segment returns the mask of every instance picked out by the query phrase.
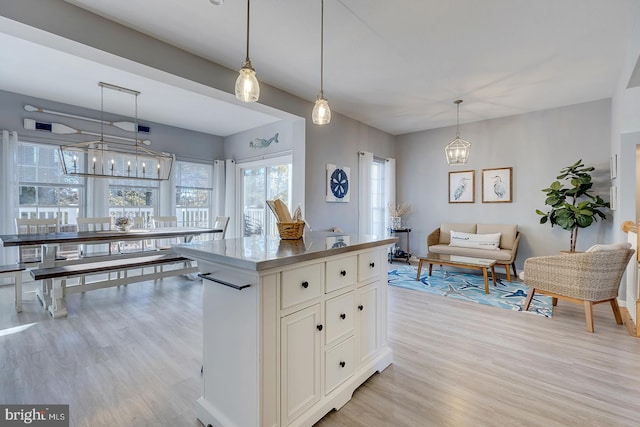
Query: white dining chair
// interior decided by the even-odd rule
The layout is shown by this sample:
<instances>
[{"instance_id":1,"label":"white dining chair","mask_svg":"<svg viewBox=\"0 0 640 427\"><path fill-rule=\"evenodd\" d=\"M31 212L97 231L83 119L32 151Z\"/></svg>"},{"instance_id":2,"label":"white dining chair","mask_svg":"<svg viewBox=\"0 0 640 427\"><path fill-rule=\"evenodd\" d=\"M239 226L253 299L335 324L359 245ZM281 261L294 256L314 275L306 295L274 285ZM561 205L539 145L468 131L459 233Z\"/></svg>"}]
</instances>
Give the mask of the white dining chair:
<instances>
[{"instance_id":1,"label":"white dining chair","mask_svg":"<svg viewBox=\"0 0 640 427\"><path fill-rule=\"evenodd\" d=\"M214 234L214 240L221 240L225 239L226 232L230 217L226 216L217 216L214 223L213 228L216 229L220 229L223 231Z\"/></svg>"},{"instance_id":2,"label":"white dining chair","mask_svg":"<svg viewBox=\"0 0 640 427\"><path fill-rule=\"evenodd\" d=\"M177 227L177 216L152 216L152 228L158 228ZM154 242L156 250L170 250L172 244L180 243L177 238L175 239L159 239ZM163 266L154 267L156 271L163 271Z\"/></svg>"},{"instance_id":3,"label":"white dining chair","mask_svg":"<svg viewBox=\"0 0 640 427\"><path fill-rule=\"evenodd\" d=\"M33 234L54 233L59 231L59 222L57 218L15 218L16 234ZM41 257L42 257L40 245L34 245L32 246L21 246L19 252L19 262L30 264L41 262Z\"/></svg>"},{"instance_id":4,"label":"white dining chair","mask_svg":"<svg viewBox=\"0 0 640 427\"><path fill-rule=\"evenodd\" d=\"M111 217L77 217L77 226L79 232L88 231L110 231L112 228L112 222ZM89 244L85 244L79 245L79 253L81 257L91 254L99 253L101 248L108 247L108 253L112 254L112 246L117 247L118 243L112 244L91 244L91 250L88 250Z\"/></svg>"}]
</instances>

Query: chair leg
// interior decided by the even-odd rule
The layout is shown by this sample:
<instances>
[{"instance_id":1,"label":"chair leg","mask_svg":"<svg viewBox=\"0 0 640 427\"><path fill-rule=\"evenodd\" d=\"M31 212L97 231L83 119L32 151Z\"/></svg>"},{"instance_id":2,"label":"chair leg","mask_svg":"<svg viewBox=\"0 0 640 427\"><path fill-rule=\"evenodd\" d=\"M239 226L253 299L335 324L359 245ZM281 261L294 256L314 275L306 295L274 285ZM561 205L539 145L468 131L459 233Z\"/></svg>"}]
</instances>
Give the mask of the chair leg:
<instances>
[{"instance_id":1,"label":"chair leg","mask_svg":"<svg viewBox=\"0 0 640 427\"><path fill-rule=\"evenodd\" d=\"M510 267L509 265L505 265L505 268L508 282L511 282L511 278Z\"/></svg>"},{"instance_id":2,"label":"chair leg","mask_svg":"<svg viewBox=\"0 0 640 427\"><path fill-rule=\"evenodd\" d=\"M593 303L590 301L584 301L585 317L588 332L594 333L593 309Z\"/></svg>"},{"instance_id":3,"label":"chair leg","mask_svg":"<svg viewBox=\"0 0 640 427\"><path fill-rule=\"evenodd\" d=\"M610 300L611 305L614 315L616 322L619 326L623 324L622 318L618 304L616 298L614 298Z\"/></svg>"},{"instance_id":4,"label":"chair leg","mask_svg":"<svg viewBox=\"0 0 640 427\"><path fill-rule=\"evenodd\" d=\"M525 300L525 302L523 306L523 311L528 311L530 305L533 297L535 293L535 288L531 287L529 291Z\"/></svg>"},{"instance_id":5,"label":"chair leg","mask_svg":"<svg viewBox=\"0 0 640 427\"><path fill-rule=\"evenodd\" d=\"M558 300L558 298L554 297L552 297L552 306L555 306L553 307L557 306Z\"/></svg>"},{"instance_id":6,"label":"chair leg","mask_svg":"<svg viewBox=\"0 0 640 427\"><path fill-rule=\"evenodd\" d=\"M517 278L518 276L516 269L516 267L515 262L511 264L513 271L514 276Z\"/></svg>"}]
</instances>

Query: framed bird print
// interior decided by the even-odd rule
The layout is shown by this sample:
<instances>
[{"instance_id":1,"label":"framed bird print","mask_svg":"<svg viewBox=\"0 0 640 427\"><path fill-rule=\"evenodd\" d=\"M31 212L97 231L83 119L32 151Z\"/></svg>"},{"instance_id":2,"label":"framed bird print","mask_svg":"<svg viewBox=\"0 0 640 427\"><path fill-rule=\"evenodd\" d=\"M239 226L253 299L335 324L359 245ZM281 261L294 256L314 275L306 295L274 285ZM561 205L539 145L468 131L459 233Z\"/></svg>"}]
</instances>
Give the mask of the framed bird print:
<instances>
[{"instance_id":1,"label":"framed bird print","mask_svg":"<svg viewBox=\"0 0 640 427\"><path fill-rule=\"evenodd\" d=\"M475 199L474 194L475 194L474 187L474 178L475 170L467 170L465 171L449 172L449 203L474 203Z\"/></svg>"},{"instance_id":2,"label":"framed bird print","mask_svg":"<svg viewBox=\"0 0 640 427\"><path fill-rule=\"evenodd\" d=\"M329 202L350 202L350 168L337 166L333 164L327 164L326 172L327 178L326 201Z\"/></svg>"},{"instance_id":3,"label":"framed bird print","mask_svg":"<svg viewBox=\"0 0 640 427\"><path fill-rule=\"evenodd\" d=\"M507 203L512 202L512 167L503 168L482 169L482 203Z\"/></svg>"}]
</instances>

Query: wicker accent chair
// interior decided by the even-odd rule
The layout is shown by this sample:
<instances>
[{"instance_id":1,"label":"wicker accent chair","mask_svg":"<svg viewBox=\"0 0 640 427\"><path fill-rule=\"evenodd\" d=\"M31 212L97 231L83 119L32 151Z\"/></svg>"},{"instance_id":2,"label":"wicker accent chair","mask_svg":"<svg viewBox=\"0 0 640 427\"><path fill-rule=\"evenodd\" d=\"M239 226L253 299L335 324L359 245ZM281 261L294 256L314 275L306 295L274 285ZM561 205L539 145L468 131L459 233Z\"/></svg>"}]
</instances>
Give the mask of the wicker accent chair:
<instances>
[{"instance_id":1,"label":"wicker accent chair","mask_svg":"<svg viewBox=\"0 0 640 427\"><path fill-rule=\"evenodd\" d=\"M523 311L528 311L533 296L537 292L551 296L555 307L558 298L584 305L587 328L588 332L594 332L593 313L593 305L604 302L610 302L617 324L622 324L622 317L616 300L621 279L628 263L635 251L629 248L631 244L611 245L622 249L603 249L579 253L551 256L533 257L525 260L522 278L525 284L530 287L528 294L523 307Z\"/></svg>"}]
</instances>

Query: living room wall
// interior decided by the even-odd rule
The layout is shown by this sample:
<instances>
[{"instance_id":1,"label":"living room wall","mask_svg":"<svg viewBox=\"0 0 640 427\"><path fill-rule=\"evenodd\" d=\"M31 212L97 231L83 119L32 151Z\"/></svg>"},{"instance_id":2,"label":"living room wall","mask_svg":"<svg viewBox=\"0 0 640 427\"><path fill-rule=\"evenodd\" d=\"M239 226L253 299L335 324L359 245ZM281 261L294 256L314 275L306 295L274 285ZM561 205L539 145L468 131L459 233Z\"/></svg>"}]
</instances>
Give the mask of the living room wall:
<instances>
[{"instance_id":1,"label":"living room wall","mask_svg":"<svg viewBox=\"0 0 640 427\"><path fill-rule=\"evenodd\" d=\"M508 117L460 125L460 136L472 143L468 164L451 168L445 160L444 147L455 138L455 126L397 136L396 156L398 164L397 173L397 201L411 203L414 212L406 221L412 229L411 249L414 254L426 253L426 236L442 222L516 223L523 236L518 251L517 266L521 271L525 258L532 256L552 254L569 249L569 233L561 228L540 224L536 209L545 210L543 189L556 179L560 169L582 159L585 164L597 168L592 174L595 182L594 190L608 200L611 183L609 170L611 115L611 101L607 99ZM482 169L513 167L513 203L482 203ZM462 170L475 170L475 203L448 203L448 173ZM579 231L577 250L585 250L594 243L611 242L614 211L606 210L608 220Z\"/></svg>"}]
</instances>

